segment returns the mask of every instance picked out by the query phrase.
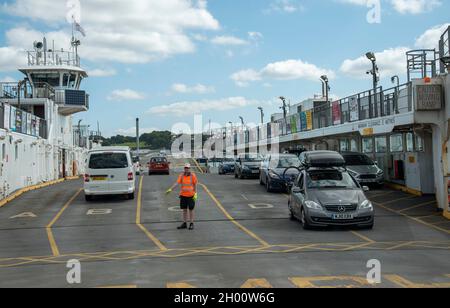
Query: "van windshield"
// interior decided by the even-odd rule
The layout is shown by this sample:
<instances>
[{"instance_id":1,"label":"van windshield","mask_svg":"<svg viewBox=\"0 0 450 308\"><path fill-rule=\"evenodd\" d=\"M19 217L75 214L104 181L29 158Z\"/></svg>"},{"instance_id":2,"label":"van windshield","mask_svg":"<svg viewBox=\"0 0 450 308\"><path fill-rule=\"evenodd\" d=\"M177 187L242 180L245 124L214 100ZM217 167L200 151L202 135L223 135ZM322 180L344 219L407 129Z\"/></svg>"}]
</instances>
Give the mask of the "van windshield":
<instances>
[{"instance_id":1,"label":"van windshield","mask_svg":"<svg viewBox=\"0 0 450 308\"><path fill-rule=\"evenodd\" d=\"M99 153L97 154L91 154L89 165L89 169L118 169L125 168L129 167L127 156L125 153Z\"/></svg>"}]
</instances>

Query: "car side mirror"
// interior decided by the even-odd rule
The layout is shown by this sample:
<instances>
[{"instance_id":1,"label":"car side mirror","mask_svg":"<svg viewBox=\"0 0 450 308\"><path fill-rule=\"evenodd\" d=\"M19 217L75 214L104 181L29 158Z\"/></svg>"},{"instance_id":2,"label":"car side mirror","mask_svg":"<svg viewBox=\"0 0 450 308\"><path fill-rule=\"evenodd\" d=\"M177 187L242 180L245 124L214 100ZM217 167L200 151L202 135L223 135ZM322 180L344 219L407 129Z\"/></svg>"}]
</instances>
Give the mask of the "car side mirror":
<instances>
[{"instance_id":1,"label":"car side mirror","mask_svg":"<svg viewBox=\"0 0 450 308\"><path fill-rule=\"evenodd\" d=\"M364 186L362 187L364 192L369 192L370 190L368 186Z\"/></svg>"},{"instance_id":2,"label":"car side mirror","mask_svg":"<svg viewBox=\"0 0 450 308\"><path fill-rule=\"evenodd\" d=\"M304 194L304 189L303 191L300 187L294 186L292 189L292 193L297 194Z\"/></svg>"}]
</instances>

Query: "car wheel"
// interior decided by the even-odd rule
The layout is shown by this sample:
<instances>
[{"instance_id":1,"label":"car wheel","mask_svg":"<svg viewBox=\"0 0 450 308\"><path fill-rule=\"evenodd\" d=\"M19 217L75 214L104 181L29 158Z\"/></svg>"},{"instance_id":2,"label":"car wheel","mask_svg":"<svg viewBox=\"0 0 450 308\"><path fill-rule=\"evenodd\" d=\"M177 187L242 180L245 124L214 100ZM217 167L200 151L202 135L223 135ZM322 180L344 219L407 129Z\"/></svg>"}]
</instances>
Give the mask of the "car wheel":
<instances>
[{"instance_id":1,"label":"car wheel","mask_svg":"<svg viewBox=\"0 0 450 308\"><path fill-rule=\"evenodd\" d=\"M135 194L133 193L129 194L128 195L128 199L130 200L134 200L135 198Z\"/></svg>"},{"instance_id":2,"label":"car wheel","mask_svg":"<svg viewBox=\"0 0 450 308\"><path fill-rule=\"evenodd\" d=\"M244 179L244 176L242 172L241 172L239 176L239 180L240 178L241 180Z\"/></svg>"},{"instance_id":3,"label":"car wheel","mask_svg":"<svg viewBox=\"0 0 450 308\"><path fill-rule=\"evenodd\" d=\"M93 200L93 197L89 195L85 195L85 201L89 202Z\"/></svg>"},{"instance_id":4,"label":"car wheel","mask_svg":"<svg viewBox=\"0 0 450 308\"><path fill-rule=\"evenodd\" d=\"M306 218L306 214L304 209L302 207L301 212L301 219L300 221L304 230L310 230L311 228L311 227Z\"/></svg>"},{"instance_id":5,"label":"car wheel","mask_svg":"<svg viewBox=\"0 0 450 308\"><path fill-rule=\"evenodd\" d=\"M290 220L293 221L297 220L297 218L296 218L294 213L291 207L291 202L289 199L288 203L288 207L290 216Z\"/></svg>"},{"instance_id":6,"label":"car wheel","mask_svg":"<svg viewBox=\"0 0 450 308\"><path fill-rule=\"evenodd\" d=\"M235 174L235 178L238 179L238 175L236 171Z\"/></svg>"},{"instance_id":7,"label":"car wheel","mask_svg":"<svg viewBox=\"0 0 450 308\"><path fill-rule=\"evenodd\" d=\"M270 185L270 180L268 179L266 179L266 191L270 193L272 192L271 183Z\"/></svg>"}]
</instances>

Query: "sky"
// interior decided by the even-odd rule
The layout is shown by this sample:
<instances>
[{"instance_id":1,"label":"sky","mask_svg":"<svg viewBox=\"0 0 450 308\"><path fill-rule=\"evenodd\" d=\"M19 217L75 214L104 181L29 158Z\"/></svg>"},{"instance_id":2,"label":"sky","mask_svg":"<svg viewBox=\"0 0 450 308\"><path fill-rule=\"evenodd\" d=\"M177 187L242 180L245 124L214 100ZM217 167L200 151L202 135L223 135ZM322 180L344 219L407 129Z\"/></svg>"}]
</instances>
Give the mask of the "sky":
<instances>
[{"instance_id":1,"label":"sky","mask_svg":"<svg viewBox=\"0 0 450 308\"><path fill-rule=\"evenodd\" d=\"M371 69L371 62L364 56L367 51L375 52L380 70L381 84L384 88L392 87L391 76L399 75L402 83L406 82L406 51L413 49L436 48L441 34L450 24L450 1L439 0L183 0L0 0L0 82L16 80L22 77L17 68L26 64L25 50L32 49L32 43L45 35L48 41L55 41L58 48L69 48L71 35L71 18L75 18L85 30L86 37L78 34L82 44L79 48L83 68L87 70L90 77L84 80L82 86L90 95L90 111L76 115L73 120L96 127L98 121L103 135L135 135L135 117L140 117L142 133L157 130L171 130L177 122L193 126L194 115L200 114L206 127L210 121L223 126L230 121L240 123L239 116L243 117L246 123L258 123L260 119L259 106L263 106L267 121L272 113L280 112L280 96L284 96L293 104L321 93L320 75L329 76L332 98L342 98L371 88L373 82L366 72Z\"/></svg>"}]
</instances>

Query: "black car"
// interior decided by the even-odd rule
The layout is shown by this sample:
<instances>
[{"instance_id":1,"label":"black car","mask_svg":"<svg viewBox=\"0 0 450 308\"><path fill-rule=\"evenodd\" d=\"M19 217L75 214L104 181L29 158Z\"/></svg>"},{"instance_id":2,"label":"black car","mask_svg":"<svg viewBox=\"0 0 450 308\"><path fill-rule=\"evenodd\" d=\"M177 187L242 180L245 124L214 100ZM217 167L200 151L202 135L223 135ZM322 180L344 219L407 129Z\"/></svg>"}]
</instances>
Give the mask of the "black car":
<instances>
[{"instance_id":1,"label":"black car","mask_svg":"<svg viewBox=\"0 0 450 308\"><path fill-rule=\"evenodd\" d=\"M235 168L235 160L226 158L227 159L223 159L221 163L219 164L218 171L220 175L233 174L234 174Z\"/></svg>"},{"instance_id":2,"label":"black car","mask_svg":"<svg viewBox=\"0 0 450 308\"><path fill-rule=\"evenodd\" d=\"M258 154L242 154L238 156L238 157L235 163L235 178L239 178L242 179L247 178L251 178L258 179L260 175L260 170L262 159Z\"/></svg>"},{"instance_id":3,"label":"black car","mask_svg":"<svg viewBox=\"0 0 450 308\"><path fill-rule=\"evenodd\" d=\"M288 176L292 183L298 174L298 170L293 168L289 170L286 169L293 167L299 168L300 164L300 160L296 155L292 154L273 154L268 156L264 160L261 165L260 180L260 185L265 185L267 192L280 191L285 191L287 188L286 181Z\"/></svg>"}]
</instances>

